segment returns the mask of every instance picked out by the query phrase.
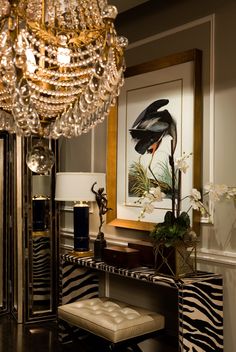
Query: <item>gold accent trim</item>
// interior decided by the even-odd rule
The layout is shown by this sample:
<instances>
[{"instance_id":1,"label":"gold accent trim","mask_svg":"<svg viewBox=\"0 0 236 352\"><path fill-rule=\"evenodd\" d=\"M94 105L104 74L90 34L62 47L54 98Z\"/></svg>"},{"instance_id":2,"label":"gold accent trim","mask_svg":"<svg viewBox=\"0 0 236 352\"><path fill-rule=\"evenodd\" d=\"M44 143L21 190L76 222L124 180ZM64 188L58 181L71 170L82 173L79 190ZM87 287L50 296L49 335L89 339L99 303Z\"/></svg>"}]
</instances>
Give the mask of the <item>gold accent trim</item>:
<instances>
[{"instance_id":1,"label":"gold accent trim","mask_svg":"<svg viewBox=\"0 0 236 352\"><path fill-rule=\"evenodd\" d=\"M94 254L95 253L91 250L87 250L89 251L74 251L68 252L69 255L73 255L79 257L92 257Z\"/></svg>"},{"instance_id":2,"label":"gold accent trim","mask_svg":"<svg viewBox=\"0 0 236 352\"><path fill-rule=\"evenodd\" d=\"M75 33L77 32L74 30L64 30L65 33L67 33L71 34L71 38L69 39L68 44L72 44L77 46L86 45L97 40L100 36L101 37L105 39L106 30L102 27L98 27L92 30L86 30ZM50 44L53 44L57 46L64 46L60 41L60 37L59 39L58 34L54 35L51 28L47 29L44 24L40 25L38 22L28 21L27 23L29 27L33 32L38 37L46 42Z\"/></svg>"},{"instance_id":3,"label":"gold accent trim","mask_svg":"<svg viewBox=\"0 0 236 352\"><path fill-rule=\"evenodd\" d=\"M44 230L46 231L32 231L32 237L49 237L49 230Z\"/></svg>"}]
</instances>

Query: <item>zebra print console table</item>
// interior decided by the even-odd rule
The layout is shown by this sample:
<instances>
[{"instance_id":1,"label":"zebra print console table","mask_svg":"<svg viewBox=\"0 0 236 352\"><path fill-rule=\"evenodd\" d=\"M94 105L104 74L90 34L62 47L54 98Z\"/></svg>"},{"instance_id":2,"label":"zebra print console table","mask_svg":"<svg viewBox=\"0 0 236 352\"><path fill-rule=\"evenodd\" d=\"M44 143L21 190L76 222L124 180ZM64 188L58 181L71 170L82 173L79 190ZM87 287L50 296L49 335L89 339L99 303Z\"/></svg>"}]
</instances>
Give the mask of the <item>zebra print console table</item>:
<instances>
[{"instance_id":1,"label":"zebra print console table","mask_svg":"<svg viewBox=\"0 0 236 352\"><path fill-rule=\"evenodd\" d=\"M188 351L197 352L218 352L223 351L223 280L221 275L207 272L199 272L177 280L166 276L158 276L153 269L133 269L129 270L108 265L103 262L97 262L91 257L79 258L69 254L64 254L61 258L61 304L65 304L73 302L80 299L90 298L98 296L98 278L96 274L97 271L108 272L133 279L144 280L156 285L165 285L176 289L178 297L178 310L179 314L178 318L179 328L178 332L179 346L178 352ZM67 342L66 326L63 326L64 334L61 335L63 342Z\"/></svg>"}]
</instances>

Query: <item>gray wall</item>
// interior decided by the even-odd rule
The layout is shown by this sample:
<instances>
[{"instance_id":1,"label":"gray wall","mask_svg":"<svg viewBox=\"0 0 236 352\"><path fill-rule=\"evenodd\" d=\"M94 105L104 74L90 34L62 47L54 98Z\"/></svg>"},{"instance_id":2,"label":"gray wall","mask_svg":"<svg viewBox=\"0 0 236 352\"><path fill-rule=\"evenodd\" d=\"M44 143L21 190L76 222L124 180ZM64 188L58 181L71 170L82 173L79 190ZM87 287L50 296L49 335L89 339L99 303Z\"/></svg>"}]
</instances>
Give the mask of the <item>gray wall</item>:
<instances>
[{"instance_id":1,"label":"gray wall","mask_svg":"<svg viewBox=\"0 0 236 352\"><path fill-rule=\"evenodd\" d=\"M236 126L235 110L236 100L236 49L235 45L236 25L236 0L185 0L161 2L157 1L150 1L143 5L120 15L117 20L117 27L119 34L125 35L129 40L130 46L126 53L127 66L131 66L170 54L183 51L188 49L197 48L203 50L203 142L203 184L210 180L217 183L224 183L230 186L236 186L236 165L235 160L236 140L235 136ZM224 308L225 352L236 352L236 338L233 328L236 323L236 306L234 302L236 295L236 226L235 207L233 201L228 201L217 205L214 214L214 224L202 224L200 236L201 240L198 253L198 265L199 269L222 273L224 277ZM62 171L88 171L92 168L96 171L106 171L106 122L93 130L94 136L90 134L71 141L60 140L61 164ZM141 232L115 228L111 226L103 226L107 239L114 243L127 242L127 239L135 239L145 236ZM61 242L64 247L69 246L73 232L70 211L64 213L61 225ZM97 231L98 220L96 210L91 215L91 233L95 235ZM127 300L130 295L124 290ZM152 352L150 347L147 352Z\"/></svg>"}]
</instances>

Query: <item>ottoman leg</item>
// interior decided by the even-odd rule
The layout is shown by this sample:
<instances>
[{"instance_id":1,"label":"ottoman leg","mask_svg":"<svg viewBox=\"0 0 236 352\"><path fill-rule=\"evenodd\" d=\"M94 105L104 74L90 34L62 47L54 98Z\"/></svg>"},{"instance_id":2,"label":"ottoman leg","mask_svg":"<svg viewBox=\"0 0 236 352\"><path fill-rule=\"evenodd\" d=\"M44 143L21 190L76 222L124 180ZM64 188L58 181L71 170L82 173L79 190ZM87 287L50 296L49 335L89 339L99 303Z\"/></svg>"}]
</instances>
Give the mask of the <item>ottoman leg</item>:
<instances>
[{"instance_id":1,"label":"ottoman leg","mask_svg":"<svg viewBox=\"0 0 236 352\"><path fill-rule=\"evenodd\" d=\"M64 344L71 343L77 340L81 340L87 337L88 335L88 333L81 329L75 326L73 326L64 321L60 319L58 321L58 339L60 343Z\"/></svg>"},{"instance_id":2,"label":"ottoman leg","mask_svg":"<svg viewBox=\"0 0 236 352\"><path fill-rule=\"evenodd\" d=\"M136 344L125 344L123 345L118 343L118 344L111 343L110 345L109 343L109 351L114 352L143 352L140 347Z\"/></svg>"}]
</instances>

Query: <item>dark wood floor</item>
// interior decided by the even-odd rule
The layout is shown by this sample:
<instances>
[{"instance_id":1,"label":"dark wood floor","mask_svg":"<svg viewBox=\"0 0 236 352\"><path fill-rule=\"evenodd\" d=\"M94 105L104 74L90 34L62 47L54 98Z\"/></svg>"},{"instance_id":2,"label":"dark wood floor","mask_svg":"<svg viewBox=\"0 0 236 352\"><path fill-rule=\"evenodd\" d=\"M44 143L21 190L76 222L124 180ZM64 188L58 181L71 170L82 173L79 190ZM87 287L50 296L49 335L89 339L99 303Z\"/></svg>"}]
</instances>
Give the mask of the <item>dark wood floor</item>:
<instances>
[{"instance_id":1,"label":"dark wood floor","mask_svg":"<svg viewBox=\"0 0 236 352\"><path fill-rule=\"evenodd\" d=\"M58 331L56 322L47 322L24 324L18 324L11 315L6 315L0 318L0 352L91 352L106 352L106 348L100 344L100 346L96 346L97 342L94 342L92 338L86 339L86 343L82 341L76 341L73 345L72 343L63 345L58 342Z\"/></svg>"},{"instance_id":2,"label":"dark wood floor","mask_svg":"<svg viewBox=\"0 0 236 352\"><path fill-rule=\"evenodd\" d=\"M56 322L47 322L28 324L17 324L14 318L10 315L7 315L0 317L0 352L105 352L109 351L106 345L100 340L91 336L83 341L78 341L73 344L61 345L58 341L58 331ZM151 340L143 342L140 346L144 352L148 351L155 352L177 352L176 340L175 342L166 339L157 341L149 339ZM131 349L123 349L117 352L127 352Z\"/></svg>"},{"instance_id":3,"label":"dark wood floor","mask_svg":"<svg viewBox=\"0 0 236 352\"><path fill-rule=\"evenodd\" d=\"M57 340L57 327L55 323L49 322L51 323L31 324L29 325L17 324L14 318L9 315L4 315L6 316L0 317L0 351L9 352L49 352L59 351L58 347L59 347Z\"/></svg>"}]
</instances>

